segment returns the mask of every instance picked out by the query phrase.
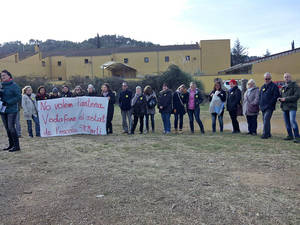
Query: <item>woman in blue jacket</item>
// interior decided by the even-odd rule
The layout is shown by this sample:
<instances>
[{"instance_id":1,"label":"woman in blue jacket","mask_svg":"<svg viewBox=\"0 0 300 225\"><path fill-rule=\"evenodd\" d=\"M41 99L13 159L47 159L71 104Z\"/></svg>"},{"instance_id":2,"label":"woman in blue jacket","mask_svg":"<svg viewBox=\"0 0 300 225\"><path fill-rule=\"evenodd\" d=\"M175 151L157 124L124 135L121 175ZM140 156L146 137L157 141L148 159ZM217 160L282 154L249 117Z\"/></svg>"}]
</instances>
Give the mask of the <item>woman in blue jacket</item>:
<instances>
[{"instance_id":1,"label":"woman in blue jacket","mask_svg":"<svg viewBox=\"0 0 300 225\"><path fill-rule=\"evenodd\" d=\"M0 96L2 104L5 108L4 112L1 112L1 116L4 126L6 130L9 141L9 145L8 147L3 149L4 150L9 150L9 152L19 151L20 150L19 141L18 135L15 126L16 128L16 121L18 110L18 102L21 101L21 92L19 86L13 81L11 73L4 69L1 73L1 79L2 85L1 94Z\"/></svg>"}]
</instances>

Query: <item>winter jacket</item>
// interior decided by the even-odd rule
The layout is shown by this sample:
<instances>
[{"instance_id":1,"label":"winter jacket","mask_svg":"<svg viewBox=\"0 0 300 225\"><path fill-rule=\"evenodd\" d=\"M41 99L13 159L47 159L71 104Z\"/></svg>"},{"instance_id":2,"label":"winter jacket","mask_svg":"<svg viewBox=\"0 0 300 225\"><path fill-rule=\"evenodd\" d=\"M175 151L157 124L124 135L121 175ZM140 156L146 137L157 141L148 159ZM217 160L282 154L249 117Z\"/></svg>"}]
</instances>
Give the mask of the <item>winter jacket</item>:
<instances>
[{"instance_id":1,"label":"winter jacket","mask_svg":"<svg viewBox=\"0 0 300 225\"><path fill-rule=\"evenodd\" d=\"M131 102L133 95L131 91L127 89L128 90L122 91L120 92L119 97L119 105L121 109L122 110L127 111L131 109Z\"/></svg>"},{"instance_id":2,"label":"winter jacket","mask_svg":"<svg viewBox=\"0 0 300 225\"><path fill-rule=\"evenodd\" d=\"M300 97L300 88L297 84L296 82L290 82L283 86L283 87L281 91L281 97L285 98L285 102L281 102L281 109L284 111L297 110L297 102Z\"/></svg>"},{"instance_id":3,"label":"winter jacket","mask_svg":"<svg viewBox=\"0 0 300 225\"><path fill-rule=\"evenodd\" d=\"M102 92L100 95L100 97L110 97L108 104L107 117L107 121L112 121L114 113L115 96L115 95L112 91L108 91L108 95L106 96L104 96Z\"/></svg>"},{"instance_id":4,"label":"winter jacket","mask_svg":"<svg viewBox=\"0 0 300 225\"><path fill-rule=\"evenodd\" d=\"M80 97L85 96L85 93L83 91L79 93L74 92L72 93L72 97Z\"/></svg>"},{"instance_id":5,"label":"winter jacket","mask_svg":"<svg viewBox=\"0 0 300 225\"><path fill-rule=\"evenodd\" d=\"M50 99L55 99L60 98L62 97L58 94L57 96L53 95L53 93L50 94Z\"/></svg>"},{"instance_id":6,"label":"winter jacket","mask_svg":"<svg viewBox=\"0 0 300 225\"><path fill-rule=\"evenodd\" d=\"M197 87L196 90L194 98L194 102L195 106L194 108L195 110L200 107L200 105L203 101L203 96L201 92ZM188 89L188 97L189 97L190 91L192 90ZM188 98L187 104L187 108L188 108L189 98Z\"/></svg>"},{"instance_id":7,"label":"winter jacket","mask_svg":"<svg viewBox=\"0 0 300 225\"><path fill-rule=\"evenodd\" d=\"M255 88L247 89L248 90L244 93L243 108L243 114L247 116L258 115L259 113L259 88L257 87L253 87Z\"/></svg>"},{"instance_id":8,"label":"winter jacket","mask_svg":"<svg viewBox=\"0 0 300 225\"><path fill-rule=\"evenodd\" d=\"M151 98L155 98L157 101L157 97L155 92L153 90L152 94L149 95L145 95L147 103L146 110L146 114L150 115L148 114L154 115L156 110L155 111L155 107L151 108L149 108L148 103L149 102Z\"/></svg>"},{"instance_id":9,"label":"winter jacket","mask_svg":"<svg viewBox=\"0 0 300 225\"><path fill-rule=\"evenodd\" d=\"M262 112L266 111L267 109L274 110L275 110L277 100L280 95L278 86L274 83L272 82L268 84L265 84L261 87L259 97L259 106Z\"/></svg>"},{"instance_id":10,"label":"winter jacket","mask_svg":"<svg viewBox=\"0 0 300 225\"><path fill-rule=\"evenodd\" d=\"M218 96L221 100L222 102L226 102L226 98L227 94L226 96L226 91L225 91L222 89L221 89L219 94L218 95ZM212 96L211 95L215 93L215 90L211 91L208 97L208 100L211 101L212 100Z\"/></svg>"},{"instance_id":11,"label":"winter jacket","mask_svg":"<svg viewBox=\"0 0 300 225\"><path fill-rule=\"evenodd\" d=\"M135 95L132 99L132 104L131 102L132 110L132 114L137 116L141 116L145 115L146 111L147 104L146 97L142 94L139 95L135 94Z\"/></svg>"},{"instance_id":12,"label":"winter jacket","mask_svg":"<svg viewBox=\"0 0 300 225\"><path fill-rule=\"evenodd\" d=\"M208 97L209 101L210 101L209 110L210 113L215 113L219 115L223 114L224 112L224 105L226 101L226 90L225 92L222 88L221 90L217 92L216 90L211 91Z\"/></svg>"},{"instance_id":13,"label":"winter jacket","mask_svg":"<svg viewBox=\"0 0 300 225\"><path fill-rule=\"evenodd\" d=\"M68 92L64 93L66 92L61 92L61 97L72 97L73 96L71 92L69 90Z\"/></svg>"},{"instance_id":14,"label":"winter jacket","mask_svg":"<svg viewBox=\"0 0 300 225\"><path fill-rule=\"evenodd\" d=\"M18 102L21 101L22 97L21 96L21 92L19 86L12 80L11 80L7 82L2 82L2 94L1 101L6 105L6 109L4 113L8 114L11 113L17 113L18 111Z\"/></svg>"},{"instance_id":15,"label":"winter jacket","mask_svg":"<svg viewBox=\"0 0 300 225\"><path fill-rule=\"evenodd\" d=\"M181 93L181 92L177 90L177 91L173 93L173 111L174 113L184 115L186 112L186 105L188 101L189 95L188 93Z\"/></svg>"},{"instance_id":16,"label":"winter jacket","mask_svg":"<svg viewBox=\"0 0 300 225\"><path fill-rule=\"evenodd\" d=\"M171 113L172 111L172 100L173 96L172 95L172 91L169 89L165 90L160 91L158 99L158 104L157 104L160 113ZM160 108L161 106L162 108L162 109Z\"/></svg>"},{"instance_id":17,"label":"winter jacket","mask_svg":"<svg viewBox=\"0 0 300 225\"><path fill-rule=\"evenodd\" d=\"M22 97L22 106L24 115L24 119L27 120L31 120L33 115L34 116L37 117L37 105L36 98L35 94L32 93L29 97L27 94L23 94Z\"/></svg>"},{"instance_id":18,"label":"winter jacket","mask_svg":"<svg viewBox=\"0 0 300 225\"><path fill-rule=\"evenodd\" d=\"M36 97L36 101L45 100L50 99L50 96L47 94L42 95L39 93L37 93Z\"/></svg>"},{"instance_id":19,"label":"winter jacket","mask_svg":"<svg viewBox=\"0 0 300 225\"><path fill-rule=\"evenodd\" d=\"M241 92L239 88L237 87L239 86L236 86L234 87L228 91L227 102L227 110L232 112L237 111L237 108L241 101Z\"/></svg>"},{"instance_id":20,"label":"winter jacket","mask_svg":"<svg viewBox=\"0 0 300 225\"><path fill-rule=\"evenodd\" d=\"M88 92L86 93L85 96L94 97L98 96L97 92L93 91L95 92L90 92L92 93Z\"/></svg>"}]
</instances>

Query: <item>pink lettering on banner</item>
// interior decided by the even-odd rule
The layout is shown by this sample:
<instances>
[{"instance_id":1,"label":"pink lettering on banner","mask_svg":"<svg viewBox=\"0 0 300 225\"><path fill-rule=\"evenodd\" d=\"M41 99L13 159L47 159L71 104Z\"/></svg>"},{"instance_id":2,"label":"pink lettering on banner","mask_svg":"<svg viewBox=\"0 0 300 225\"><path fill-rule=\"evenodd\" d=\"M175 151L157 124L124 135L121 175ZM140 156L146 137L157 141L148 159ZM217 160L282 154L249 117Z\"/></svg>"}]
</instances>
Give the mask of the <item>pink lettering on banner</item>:
<instances>
[{"instance_id":1,"label":"pink lettering on banner","mask_svg":"<svg viewBox=\"0 0 300 225\"><path fill-rule=\"evenodd\" d=\"M78 133L78 130L76 128L64 129L60 127L56 127L56 134L59 135L67 135L74 134Z\"/></svg>"},{"instance_id":2,"label":"pink lettering on banner","mask_svg":"<svg viewBox=\"0 0 300 225\"><path fill-rule=\"evenodd\" d=\"M82 99L78 98L78 106L82 107L95 108L104 109L104 106L100 103L95 102L91 102L91 101L89 97L87 101L82 101L80 100Z\"/></svg>"},{"instance_id":3,"label":"pink lettering on banner","mask_svg":"<svg viewBox=\"0 0 300 225\"><path fill-rule=\"evenodd\" d=\"M101 117L96 116L98 115L96 114L93 116L88 116L87 115L86 120L91 121L103 123L106 123L105 116L106 115L102 115Z\"/></svg>"},{"instance_id":4,"label":"pink lettering on banner","mask_svg":"<svg viewBox=\"0 0 300 225\"><path fill-rule=\"evenodd\" d=\"M101 134L101 128L100 128L97 126L94 130L90 125L86 125L82 124L79 126L81 130L85 133L88 132L86 133L97 135Z\"/></svg>"},{"instance_id":5,"label":"pink lettering on banner","mask_svg":"<svg viewBox=\"0 0 300 225\"><path fill-rule=\"evenodd\" d=\"M62 102L63 103L58 103L54 105L56 110L61 109L72 108L73 106L73 104L71 103L66 103L63 97Z\"/></svg>"},{"instance_id":6,"label":"pink lettering on banner","mask_svg":"<svg viewBox=\"0 0 300 225\"><path fill-rule=\"evenodd\" d=\"M50 131L46 128L44 132L44 136L51 136L51 131Z\"/></svg>"},{"instance_id":7,"label":"pink lettering on banner","mask_svg":"<svg viewBox=\"0 0 300 225\"><path fill-rule=\"evenodd\" d=\"M51 110L51 106L46 104L48 103L45 101L40 101L40 109L44 111L48 111Z\"/></svg>"},{"instance_id":8,"label":"pink lettering on banner","mask_svg":"<svg viewBox=\"0 0 300 225\"><path fill-rule=\"evenodd\" d=\"M63 117L59 117L59 114L56 114L56 116L51 118L49 118L49 114L47 114L45 118L43 114L42 117L42 119L45 125L47 125L48 121L50 123L59 123L74 122L76 121L76 117L68 117L68 114L64 114L64 116Z\"/></svg>"}]
</instances>

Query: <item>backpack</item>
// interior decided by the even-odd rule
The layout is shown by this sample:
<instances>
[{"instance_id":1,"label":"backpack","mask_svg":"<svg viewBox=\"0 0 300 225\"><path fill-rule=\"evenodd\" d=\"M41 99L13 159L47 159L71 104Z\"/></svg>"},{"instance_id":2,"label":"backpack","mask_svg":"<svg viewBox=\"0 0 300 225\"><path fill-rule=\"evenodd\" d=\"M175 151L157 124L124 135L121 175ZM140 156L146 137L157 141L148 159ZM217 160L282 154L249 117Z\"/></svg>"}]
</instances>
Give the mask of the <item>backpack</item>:
<instances>
[{"instance_id":1,"label":"backpack","mask_svg":"<svg viewBox=\"0 0 300 225\"><path fill-rule=\"evenodd\" d=\"M147 105L149 109L151 109L155 108L156 104L157 106L157 101L155 97L153 96L147 101Z\"/></svg>"}]
</instances>

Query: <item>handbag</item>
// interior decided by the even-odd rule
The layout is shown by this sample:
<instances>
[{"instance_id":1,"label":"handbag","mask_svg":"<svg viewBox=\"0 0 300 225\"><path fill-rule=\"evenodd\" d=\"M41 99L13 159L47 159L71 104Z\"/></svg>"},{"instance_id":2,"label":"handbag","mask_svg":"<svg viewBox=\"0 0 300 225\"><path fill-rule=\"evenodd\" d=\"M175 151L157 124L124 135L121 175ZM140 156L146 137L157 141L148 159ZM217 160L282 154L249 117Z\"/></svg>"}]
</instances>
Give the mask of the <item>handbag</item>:
<instances>
[{"instance_id":1,"label":"handbag","mask_svg":"<svg viewBox=\"0 0 300 225\"><path fill-rule=\"evenodd\" d=\"M243 110L241 105L240 102L237 106L237 116L243 116Z\"/></svg>"}]
</instances>

